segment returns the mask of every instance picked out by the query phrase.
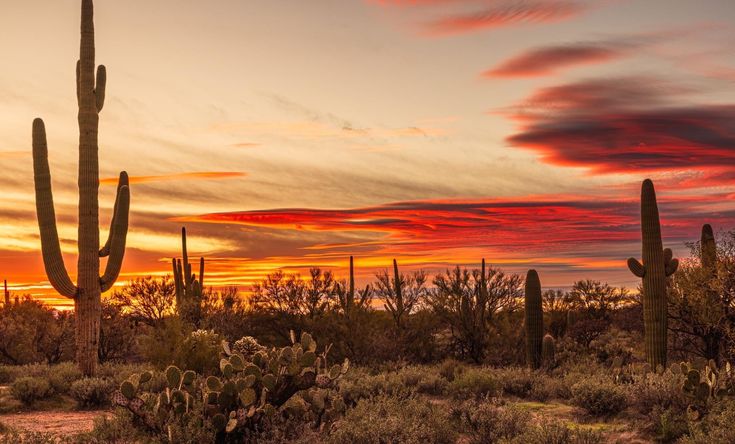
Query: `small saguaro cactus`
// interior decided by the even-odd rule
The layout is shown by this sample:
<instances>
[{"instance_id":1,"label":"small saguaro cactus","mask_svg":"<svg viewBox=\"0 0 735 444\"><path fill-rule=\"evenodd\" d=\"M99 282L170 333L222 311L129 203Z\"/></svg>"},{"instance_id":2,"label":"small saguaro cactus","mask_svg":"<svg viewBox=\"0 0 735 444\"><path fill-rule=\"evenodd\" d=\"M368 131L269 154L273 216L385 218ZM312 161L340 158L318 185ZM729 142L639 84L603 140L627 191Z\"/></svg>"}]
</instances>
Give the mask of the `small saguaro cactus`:
<instances>
[{"instance_id":1,"label":"small saguaro cactus","mask_svg":"<svg viewBox=\"0 0 735 444\"><path fill-rule=\"evenodd\" d=\"M79 188L78 247L78 283L74 285L65 267L60 246L52 194L45 126L41 118L33 121L33 158L36 204L44 266L50 282L54 289L63 296L74 299L75 305L76 340L76 359L81 371L88 376L94 375L97 366L101 307L101 294L111 289L120 272L125 250L130 194L127 174L123 170L120 174L108 242L100 249L98 195L99 187L98 134L99 114L104 105L106 82L106 68L100 65L95 73L95 58L93 8L93 0L82 0L80 58L76 67L79 133L79 163L78 184ZM104 273L100 276L100 257L108 257Z\"/></svg>"},{"instance_id":2,"label":"small saguaro cactus","mask_svg":"<svg viewBox=\"0 0 735 444\"><path fill-rule=\"evenodd\" d=\"M546 334L543 339L542 348L542 357L543 365L548 368L554 366L555 362L555 350L556 342L553 336L549 334Z\"/></svg>"},{"instance_id":3,"label":"small saguaro cactus","mask_svg":"<svg viewBox=\"0 0 735 444\"><path fill-rule=\"evenodd\" d=\"M7 286L7 280L4 280L4 306L7 307L10 305L10 293Z\"/></svg>"},{"instance_id":4,"label":"small saguaro cactus","mask_svg":"<svg viewBox=\"0 0 735 444\"><path fill-rule=\"evenodd\" d=\"M372 289L369 285L363 290L355 290L354 267L354 259L350 255L349 268L349 282L346 289L344 283L338 283L336 287L336 291L338 298L339 305L344 315L348 320L352 318L355 312L368 306L371 298Z\"/></svg>"},{"instance_id":5,"label":"small saguaro cactus","mask_svg":"<svg viewBox=\"0 0 735 444\"><path fill-rule=\"evenodd\" d=\"M182 227L182 259L177 259L175 257L172 261L176 300L177 308L181 317L187 321L197 325L201 314L201 306L204 284L204 258L200 257L199 270L199 277L192 273L192 269L188 257L186 231L185 227Z\"/></svg>"},{"instance_id":6,"label":"small saguaro cactus","mask_svg":"<svg viewBox=\"0 0 735 444\"><path fill-rule=\"evenodd\" d=\"M537 271L532 269L528 271L525 283L525 322L526 344L526 353L527 365L533 369L541 368L542 360L543 320L542 297L540 280Z\"/></svg>"},{"instance_id":7,"label":"small saguaro cactus","mask_svg":"<svg viewBox=\"0 0 735 444\"><path fill-rule=\"evenodd\" d=\"M667 302L667 286L666 279L675 273L678 267L678 260L673 257L672 249L663 249L658 209L654 187L651 179L647 179L642 183L641 200L642 264L634 258L628 259L628 267L635 276L642 278L643 284L643 302L646 358L652 369L656 369L659 365L665 367L667 362L667 327L668 323Z\"/></svg>"},{"instance_id":8,"label":"small saguaro cactus","mask_svg":"<svg viewBox=\"0 0 735 444\"><path fill-rule=\"evenodd\" d=\"M711 225L705 224L702 228L700 245L701 265L704 269L709 271L715 277L717 273L717 251L715 239Z\"/></svg>"}]
</instances>

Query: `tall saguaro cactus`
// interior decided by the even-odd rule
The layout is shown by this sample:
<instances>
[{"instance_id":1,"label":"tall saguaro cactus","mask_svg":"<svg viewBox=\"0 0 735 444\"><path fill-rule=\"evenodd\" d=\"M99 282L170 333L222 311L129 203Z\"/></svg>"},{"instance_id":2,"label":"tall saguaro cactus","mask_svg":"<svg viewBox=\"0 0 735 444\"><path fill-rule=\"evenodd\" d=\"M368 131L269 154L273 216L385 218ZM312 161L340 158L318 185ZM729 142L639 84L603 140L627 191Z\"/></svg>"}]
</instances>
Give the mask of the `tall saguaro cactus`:
<instances>
[{"instance_id":1,"label":"tall saguaro cactus","mask_svg":"<svg viewBox=\"0 0 735 444\"><path fill-rule=\"evenodd\" d=\"M182 259L173 259L172 263L177 307L180 316L185 320L197 326L201 316L201 304L203 292L204 278L204 258L200 257L199 270L199 277L192 273L192 268L188 257L186 231L185 227L182 227Z\"/></svg>"},{"instance_id":2,"label":"tall saguaro cactus","mask_svg":"<svg viewBox=\"0 0 735 444\"><path fill-rule=\"evenodd\" d=\"M98 142L99 113L104 105L106 81L106 68L100 65L95 73L95 58L93 8L93 0L82 0L80 58L77 64L77 86L79 137L79 167L78 277L76 286L72 281L66 269L62 256L57 229L51 186L45 126L41 118L33 121L33 159L37 213L41 237L43 261L50 283L62 295L75 300L76 356L78 365L85 375L94 375L97 365L101 307L100 303L101 293L110 289L119 275L124 255L127 232L130 195L127 173L121 171L107 247L100 249L98 192L99 188ZM104 273L100 276L100 257L108 257Z\"/></svg>"},{"instance_id":3,"label":"tall saguaro cactus","mask_svg":"<svg viewBox=\"0 0 735 444\"><path fill-rule=\"evenodd\" d=\"M542 363L543 330L543 319L542 296L540 280L537 271L532 269L528 271L525 283L525 315L526 353L527 365L533 369L537 369L541 367Z\"/></svg>"},{"instance_id":4,"label":"tall saguaro cactus","mask_svg":"<svg viewBox=\"0 0 735 444\"><path fill-rule=\"evenodd\" d=\"M635 276L642 278L643 284L643 302L646 358L651 367L655 369L660 365L665 367L667 362L667 327L668 323L666 278L675 273L678 267L678 260L674 258L671 248L663 249L658 209L654 187L651 179L646 179L642 184L641 199L642 264L634 258L628 258L628 267Z\"/></svg>"},{"instance_id":5,"label":"tall saguaro cactus","mask_svg":"<svg viewBox=\"0 0 735 444\"><path fill-rule=\"evenodd\" d=\"M8 307L10 304L10 293L8 290L7 284L7 280L4 280L4 307Z\"/></svg>"}]
</instances>

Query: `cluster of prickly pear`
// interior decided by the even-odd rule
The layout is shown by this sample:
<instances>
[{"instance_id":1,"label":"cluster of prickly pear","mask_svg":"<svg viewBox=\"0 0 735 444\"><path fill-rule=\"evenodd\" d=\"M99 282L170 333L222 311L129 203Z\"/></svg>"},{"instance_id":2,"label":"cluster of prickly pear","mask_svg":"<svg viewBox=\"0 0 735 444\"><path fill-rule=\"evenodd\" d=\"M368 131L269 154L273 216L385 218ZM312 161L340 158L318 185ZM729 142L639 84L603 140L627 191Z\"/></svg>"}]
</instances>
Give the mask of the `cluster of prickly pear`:
<instances>
[{"instance_id":1,"label":"cluster of prickly pear","mask_svg":"<svg viewBox=\"0 0 735 444\"><path fill-rule=\"evenodd\" d=\"M714 360L705 363L697 364L680 363L671 365L670 369L672 373L683 376L682 390L690 399L690 404L688 408L688 413L691 419L699 419L713 400L735 395L735 372L728 362L719 370Z\"/></svg>"},{"instance_id":2,"label":"cluster of prickly pear","mask_svg":"<svg viewBox=\"0 0 735 444\"><path fill-rule=\"evenodd\" d=\"M334 381L346 373L349 367L349 361L328 367L326 352L318 356L316 343L308 333L303 333L299 341L292 332L292 345L283 348L257 351L248 361L241 353L233 352L227 344L223 342L224 356L220 362L221 377L211 376L206 380L206 409L216 429L230 433L240 429L247 429L265 416L269 416L299 393L314 387L324 388L331 386ZM306 403L314 402L313 408L319 410L325 409L320 396L301 395Z\"/></svg>"},{"instance_id":3,"label":"cluster of prickly pear","mask_svg":"<svg viewBox=\"0 0 735 444\"><path fill-rule=\"evenodd\" d=\"M197 376L192 370L184 371L175 366L169 366L165 371L165 387L159 390L154 390L151 386L153 376L150 371L132 375L120 385L119 391L114 395L114 403L127 408L151 428L163 429L166 422L172 416L180 417L191 412L195 401Z\"/></svg>"}]
</instances>

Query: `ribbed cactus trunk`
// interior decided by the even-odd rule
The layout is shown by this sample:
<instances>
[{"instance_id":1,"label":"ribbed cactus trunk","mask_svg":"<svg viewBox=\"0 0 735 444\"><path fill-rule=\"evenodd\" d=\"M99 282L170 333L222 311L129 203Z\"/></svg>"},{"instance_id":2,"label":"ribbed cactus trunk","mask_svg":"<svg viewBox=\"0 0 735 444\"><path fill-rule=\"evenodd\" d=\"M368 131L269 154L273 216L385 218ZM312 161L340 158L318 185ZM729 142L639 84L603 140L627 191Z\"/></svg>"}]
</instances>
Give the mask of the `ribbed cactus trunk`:
<instances>
[{"instance_id":1,"label":"ribbed cactus trunk","mask_svg":"<svg viewBox=\"0 0 735 444\"><path fill-rule=\"evenodd\" d=\"M98 191L99 187L98 136L99 113L104 105L106 81L106 71L104 66L99 67L95 76L95 57L93 11L93 0L82 0L80 58L77 64L77 86L79 137L79 172L78 176L79 198L78 247L78 283L74 285L66 270L59 242L52 196L45 127L42 119L35 119L33 126L33 153L37 211L41 236L44 265L51 284L61 295L75 299L76 340L76 358L81 371L86 375L94 375L98 361L98 350L101 307L100 301L101 293L110 289L118 277L123 260L128 226L129 193L127 173L121 172L108 243L100 250ZM109 256L104 274L100 277L100 257Z\"/></svg>"},{"instance_id":2,"label":"ribbed cactus trunk","mask_svg":"<svg viewBox=\"0 0 735 444\"><path fill-rule=\"evenodd\" d=\"M668 323L667 300L667 277L672 276L678 267L678 260L673 258L673 252L669 249L663 249L658 209L654 187L651 180L647 179L642 183L641 204L642 264L633 258L628 259L628 266L632 273L643 280L643 303L646 358L652 369L656 369L659 365L665 367L667 363L667 329Z\"/></svg>"},{"instance_id":3,"label":"ribbed cactus trunk","mask_svg":"<svg viewBox=\"0 0 735 444\"><path fill-rule=\"evenodd\" d=\"M708 306L716 307L722 303L718 296L718 292L715 286L718 272L717 267L717 248L712 226L706 223L702 228L700 246L700 259L702 268L708 278L706 285L706 293ZM720 365L721 357L721 345L723 334L719 326L711 326L703 338L704 344L705 358L709 360L713 360Z\"/></svg>"},{"instance_id":4,"label":"ribbed cactus trunk","mask_svg":"<svg viewBox=\"0 0 735 444\"><path fill-rule=\"evenodd\" d=\"M541 367L542 363L543 329L543 320L542 297L540 280L538 274L535 270L528 270L525 284L525 322L526 344L526 355L527 365L532 369L537 369Z\"/></svg>"},{"instance_id":5,"label":"ribbed cactus trunk","mask_svg":"<svg viewBox=\"0 0 735 444\"><path fill-rule=\"evenodd\" d=\"M4 306L7 307L10 305L10 294L8 290L7 284L7 280L4 280Z\"/></svg>"}]
</instances>

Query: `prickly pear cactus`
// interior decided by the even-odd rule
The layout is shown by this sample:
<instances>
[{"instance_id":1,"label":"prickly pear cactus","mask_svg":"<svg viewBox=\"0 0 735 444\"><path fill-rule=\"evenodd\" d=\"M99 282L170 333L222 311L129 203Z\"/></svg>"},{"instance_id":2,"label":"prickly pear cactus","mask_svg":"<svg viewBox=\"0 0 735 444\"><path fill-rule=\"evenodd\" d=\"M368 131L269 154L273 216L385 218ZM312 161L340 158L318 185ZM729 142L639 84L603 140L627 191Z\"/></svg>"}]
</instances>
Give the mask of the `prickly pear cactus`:
<instances>
[{"instance_id":1,"label":"prickly pear cactus","mask_svg":"<svg viewBox=\"0 0 735 444\"><path fill-rule=\"evenodd\" d=\"M673 364L670 368L670 372L683 377L682 390L688 397L690 402L687 411L690 420L698 420L707 412L713 401L735 396L735 372L728 362L719 369L713 359L706 362Z\"/></svg>"},{"instance_id":2,"label":"prickly pear cactus","mask_svg":"<svg viewBox=\"0 0 735 444\"><path fill-rule=\"evenodd\" d=\"M341 364L328 365L327 352L317 355L317 344L308 333L303 333L298 341L292 333L292 345L278 349L258 350L248 358L223 343L223 351L219 364L219 374L205 377L171 366L165 371L166 389L157 393L140 389L144 382L150 380L150 376L135 375L122 384L116 396L116 403L126 407L150 427L163 431L167 420L180 418L191 413L195 405L217 432L224 435L247 436L265 419L278 414L292 414L302 406L304 412L312 412L322 422L344 410L338 402L325 397L323 389L332 387L338 379L348 371L350 363L346 360Z\"/></svg>"}]
</instances>

